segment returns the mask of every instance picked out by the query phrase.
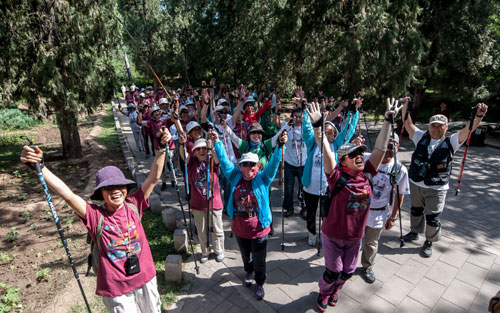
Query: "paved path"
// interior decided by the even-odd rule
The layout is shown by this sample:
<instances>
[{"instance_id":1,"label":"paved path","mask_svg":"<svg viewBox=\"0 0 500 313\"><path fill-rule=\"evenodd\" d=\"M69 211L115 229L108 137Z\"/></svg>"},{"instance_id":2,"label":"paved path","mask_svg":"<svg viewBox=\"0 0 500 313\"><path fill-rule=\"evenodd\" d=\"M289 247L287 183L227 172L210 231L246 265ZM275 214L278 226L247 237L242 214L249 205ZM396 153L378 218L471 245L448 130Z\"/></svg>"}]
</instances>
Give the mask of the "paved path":
<instances>
[{"instance_id":1,"label":"paved path","mask_svg":"<svg viewBox=\"0 0 500 313\"><path fill-rule=\"evenodd\" d=\"M339 302L337 308L329 308L328 312L487 312L487 302L500 288L500 220L498 200L500 196L500 174L499 150L491 148L470 147L460 193L457 197L454 191L464 149L460 148L455 157L453 173L445 210L442 216L443 239L435 243L432 258L421 258L418 254L423 238L416 243L407 243L404 248L399 248L399 224L392 231L383 231L374 269L377 279L374 284L366 284L357 274L346 283L339 296ZM235 238L230 237L230 219L224 217L226 258L221 264L212 259L200 266L200 275L194 275L194 265L191 257L184 266L184 279L188 284L169 312L315 312L318 292L317 282L324 269L323 255L317 256L317 251L307 245L307 232L304 221L297 214L285 220L286 242L285 250L281 252L281 218L280 193L276 180L272 186L272 203L275 226L275 235L270 237L268 245L266 295L262 302L254 299L254 288L245 288L241 282L245 274ZM149 166L142 153L135 152L135 143L125 118L120 117L126 137L141 168ZM178 207L176 195L171 187L160 195L164 207ZM408 139L402 141L402 146L398 157L408 166L413 146ZM409 231L409 198L403 204L403 233Z\"/></svg>"}]
</instances>

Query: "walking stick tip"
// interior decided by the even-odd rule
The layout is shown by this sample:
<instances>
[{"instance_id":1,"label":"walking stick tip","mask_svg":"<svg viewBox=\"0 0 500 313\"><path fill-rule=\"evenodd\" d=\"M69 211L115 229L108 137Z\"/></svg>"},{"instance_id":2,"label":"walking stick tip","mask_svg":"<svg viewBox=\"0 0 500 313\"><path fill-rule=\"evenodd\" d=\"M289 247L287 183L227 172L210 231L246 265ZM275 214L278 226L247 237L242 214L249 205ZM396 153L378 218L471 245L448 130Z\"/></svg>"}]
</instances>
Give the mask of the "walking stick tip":
<instances>
[{"instance_id":1,"label":"walking stick tip","mask_svg":"<svg viewBox=\"0 0 500 313\"><path fill-rule=\"evenodd\" d=\"M459 196L458 195L460 191L461 190L457 188L456 190L455 188L455 196Z\"/></svg>"}]
</instances>

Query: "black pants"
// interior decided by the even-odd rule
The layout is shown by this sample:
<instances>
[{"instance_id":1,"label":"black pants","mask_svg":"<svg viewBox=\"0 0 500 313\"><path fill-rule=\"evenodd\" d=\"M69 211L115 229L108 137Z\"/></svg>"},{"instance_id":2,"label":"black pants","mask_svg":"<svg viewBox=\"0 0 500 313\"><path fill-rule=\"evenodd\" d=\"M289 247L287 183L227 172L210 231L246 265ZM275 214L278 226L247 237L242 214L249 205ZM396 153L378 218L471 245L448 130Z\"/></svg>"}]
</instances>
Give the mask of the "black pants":
<instances>
[{"instance_id":1,"label":"black pants","mask_svg":"<svg viewBox=\"0 0 500 313\"><path fill-rule=\"evenodd\" d=\"M308 231L314 235L316 234L316 214L318 207L320 196L308 193L304 191L304 199L306 204L307 210L306 218ZM326 196L322 196L322 198L326 199L327 197Z\"/></svg>"},{"instance_id":2,"label":"black pants","mask_svg":"<svg viewBox=\"0 0 500 313\"><path fill-rule=\"evenodd\" d=\"M285 162L284 175L284 198L282 206L283 206L284 210L289 212L293 212L294 208L293 201L293 197L295 182L295 178L297 177L299 184L298 200L302 203L303 199L302 192L301 175L303 171L303 167L299 167L293 166Z\"/></svg>"},{"instance_id":3,"label":"black pants","mask_svg":"<svg viewBox=\"0 0 500 313\"><path fill-rule=\"evenodd\" d=\"M235 236L240 249L241 254L244 265L244 270L248 273L255 272L255 280L257 284L262 286L266 280L266 264L267 244L268 236L263 237L255 239L247 239Z\"/></svg>"},{"instance_id":4,"label":"black pants","mask_svg":"<svg viewBox=\"0 0 500 313\"><path fill-rule=\"evenodd\" d=\"M146 155L149 155L151 152L152 150L152 154L155 155L154 144L154 137L153 135L143 134L144 139L144 143ZM151 150L150 152L149 141L151 144Z\"/></svg>"}]
</instances>

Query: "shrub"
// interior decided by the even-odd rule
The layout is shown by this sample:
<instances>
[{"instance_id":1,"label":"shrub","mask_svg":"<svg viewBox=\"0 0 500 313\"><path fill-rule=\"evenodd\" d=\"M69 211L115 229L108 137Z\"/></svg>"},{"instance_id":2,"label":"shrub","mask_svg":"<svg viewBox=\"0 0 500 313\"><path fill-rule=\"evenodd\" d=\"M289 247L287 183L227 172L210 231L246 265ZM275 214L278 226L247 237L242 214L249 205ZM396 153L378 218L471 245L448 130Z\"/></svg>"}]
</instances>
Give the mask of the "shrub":
<instances>
[{"instance_id":1,"label":"shrub","mask_svg":"<svg viewBox=\"0 0 500 313\"><path fill-rule=\"evenodd\" d=\"M39 123L37 120L28 114L18 109L2 109L0 112L0 129L5 130L12 130L17 129L19 130L30 129Z\"/></svg>"}]
</instances>

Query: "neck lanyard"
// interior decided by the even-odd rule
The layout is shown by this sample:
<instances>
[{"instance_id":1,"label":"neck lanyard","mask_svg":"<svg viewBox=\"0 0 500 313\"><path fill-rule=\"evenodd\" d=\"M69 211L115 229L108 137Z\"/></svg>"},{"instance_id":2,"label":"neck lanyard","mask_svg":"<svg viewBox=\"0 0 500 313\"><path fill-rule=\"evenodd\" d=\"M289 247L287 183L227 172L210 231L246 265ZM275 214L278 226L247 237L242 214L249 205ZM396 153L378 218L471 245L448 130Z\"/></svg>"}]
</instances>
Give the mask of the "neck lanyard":
<instances>
[{"instance_id":1,"label":"neck lanyard","mask_svg":"<svg viewBox=\"0 0 500 313\"><path fill-rule=\"evenodd\" d=\"M116 221L112 215L110 216L112 219L118 231L117 231L119 235L122 239L124 244L125 244L127 251L128 252L130 252L129 244L130 240L130 234L128 228L128 223L127 212L125 204L124 205L124 213L126 222L127 238L125 238L121 230L117 224Z\"/></svg>"},{"instance_id":2,"label":"neck lanyard","mask_svg":"<svg viewBox=\"0 0 500 313\"><path fill-rule=\"evenodd\" d=\"M300 163L299 155L298 151L297 142L295 134L295 124L293 127L293 138L295 149L297 160L298 163ZM301 140L301 148L302 146L302 138ZM302 164L299 164L299 166L302 166Z\"/></svg>"}]
</instances>

